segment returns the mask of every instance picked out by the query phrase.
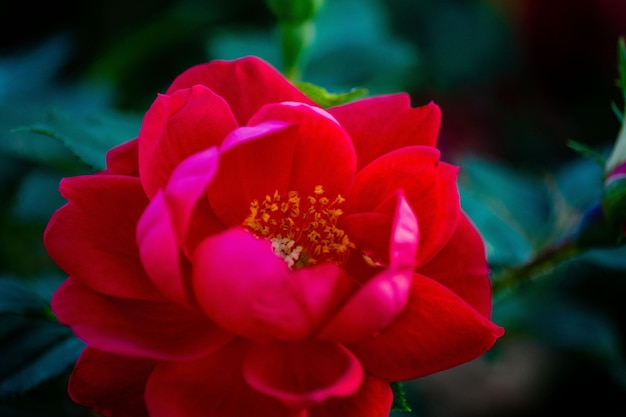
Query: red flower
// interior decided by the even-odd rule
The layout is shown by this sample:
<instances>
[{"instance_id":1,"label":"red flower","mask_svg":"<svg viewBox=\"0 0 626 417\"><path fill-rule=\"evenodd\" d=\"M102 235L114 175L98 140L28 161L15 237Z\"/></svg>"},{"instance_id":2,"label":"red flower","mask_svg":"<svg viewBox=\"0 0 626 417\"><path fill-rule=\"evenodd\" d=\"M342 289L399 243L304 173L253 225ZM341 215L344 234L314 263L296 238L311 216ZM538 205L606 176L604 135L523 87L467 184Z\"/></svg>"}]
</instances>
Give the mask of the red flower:
<instances>
[{"instance_id":1,"label":"red flower","mask_svg":"<svg viewBox=\"0 0 626 417\"><path fill-rule=\"evenodd\" d=\"M203 416L388 416L392 395L388 382L408 380L449 368L478 357L490 348L504 331L490 321L491 292L482 239L460 208L456 182L457 168L440 161L436 143L440 122L440 109L433 104L411 109L407 94L372 97L327 110L319 108L264 61L252 57L231 61L215 61L186 70L147 111L137 138L108 152L106 170L98 174L64 179L59 190L69 202L54 214L44 235L47 252L70 276L52 298L55 315L88 344L71 377L68 390L74 400L108 416L198 417Z\"/></svg>"}]
</instances>

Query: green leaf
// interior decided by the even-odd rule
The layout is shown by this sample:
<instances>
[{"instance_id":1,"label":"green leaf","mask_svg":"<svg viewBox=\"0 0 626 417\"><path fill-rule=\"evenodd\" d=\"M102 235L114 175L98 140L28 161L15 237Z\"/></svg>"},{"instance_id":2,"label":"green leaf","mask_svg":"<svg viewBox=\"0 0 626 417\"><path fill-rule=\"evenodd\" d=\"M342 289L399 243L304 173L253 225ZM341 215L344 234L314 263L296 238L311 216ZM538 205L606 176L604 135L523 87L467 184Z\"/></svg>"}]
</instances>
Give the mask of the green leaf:
<instances>
[{"instance_id":1,"label":"green leaf","mask_svg":"<svg viewBox=\"0 0 626 417\"><path fill-rule=\"evenodd\" d=\"M393 400L391 408L391 411L399 411L408 412L412 411L407 401L405 392L401 383L397 382L390 383L393 394Z\"/></svg>"},{"instance_id":2,"label":"green leaf","mask_svg":"<svg viewBox=\"0 0 626 417\"><path fill-rule=\"evenodd\" d=\"M490 263L501 265L514 265L528 260L534 252L542 247L552 232L554 220L554 208L545 183L529 173L523 173L496 161L474 156L468 156L460 161L459 185L462 207L476 225L484 238Z\"/></svg>"},{"instance_id":3,"label":"green leaf","mask_svg":"<svg viewBox=\"0 0 626 417\"><path fill-rule=\"evenodd\" d=\"M609 375L613 376L617 382L626 388L626 362L621 353L622 348L619 329L609 316L580 303L551 295L547 295L545 291L522 293L518 292L516 297L508 297L505 301L494 303L493 320L507 329L507 333L511 336L515 334L529 336L538 339L554 348L581 354L593 361Z\"/></svg>"},{"instance_id":4,"label":"green leaf","mask_svg":"<svg viewBox=\"0 0 626 417\"><path fill-rule=\"evenodd\" d=\"M4 276L0 278L0 396L9 396L23 393L50 379L60 375L71 367L84 347L83 343L74 336L69 328L56 321L51 314L48 299L50 292L46 284L55 285L59 282L55 279L32 286L20 280Z\"/></svg>"},{"instance_id":5,"label":"green leaf","mask_svg":"<svg viewBox=\"0 0 626 417\"><path fill-rule=\"evenodd\" d=\"M602 167L605 167L606 160L602 153L582 143L572 140L567 143L569 147L581 155L590 159L594 161Z\"/></svg>"},{"instance_id":6,"label":"green leaf","mask_svg":"<svg viewBox=\"0 0 626 417\"><path fill-rule=\"evenodd\" d=\"M44 330L30 327L26 331L31 332L32 337L21 338L11 344L13 355L8 357L11 361L16 361L19 365L7 370L6 364L0 363L3 369L0 379L0 396L5 396L23 393L52 378L59 376L71 368L84 348L84 343L67 331L67 329L55 323L49 323L47 328L55 327L64 330L65 336L51 340L44 334ZM4 347L0 351L4 353Z\"/></svg>"},{"instance_id":7,"label":"green leaf","mask_svg":"<svg viewBox=\"0 0 626 417\"><path fill-rule=\"evenodd\" d=\"M616 248L604 248L588 250L582 257L582 259L586 260L602 267L626 272L626 246L621 246Z\"/></svg>"},{"instance_id":8,"label":"green leaf","mask_svg":"<svg viewBox=\"0 0 626 417\"><path fill-rule=\"evenodd\" d=\"M322 87L309 83L302 82L295 85L312 100L322 107L327 108L347 103L363 96L367 94L367 89L361 88L354 88L346 92L338 93L332 93Z\"/></svg>"},{"instance_id":9,"label":"green leaf","mask_svg":"<svg viewBox=\"0 0 626 417\"><path fill-rule=\"evenodd\" d=\"M101 170L106 167L105 160L106 151L137 136L140 125L140 119L136 116L108 110L101 110L80 116L70 117L57 107L50 110L45 120L30 126L21 127L13 131L20 132L36 133L56 139L60 141L87 165L97 170Z\"/></svg>"},{"instance_id":10,"label":"green leaf","mask_svg":"<svg viewBox=\"0 0 626 417\"><path fill-rule=\"evenodd\" d=\"M47 302L43 299L32 289L25 284L16 279L4 276L0 278L0 314L11 313L26 313L43 311L47 306Z\"/></svg>"},{"instance_id":11,"label":"green leaf","mask_svg":"<svg viewBox=\"0 0 626 417\"><path fill-rule=\"evenodd\" d=\"M18 187L14 197L14 204L12 208L13 216L17 219L25 221L36 221L47 222L53 212L58 208L65 203L65 200L58 192L60 177L43 170L35 169L23 177Z\"/></svg>"},{"instance_id":12,"label":"green leaf","mask_svg":"<svg viewBox=\"0 0 626 417\"><path fill-rule=\"evenodd\" d=\"M618 49L617 53L618 57L618 71L619 77L617 81L617 85L622 91L623 97L626 102L626 43L625 38L621 37L618 42Z\"/></svg>"},{"instance_id":13,"label":"green leaf","mask_svg":"<svg viewBox=\"0 0 626 417\"><path fill-rule=\"evenodd\" d=\"M488 260L491 265L517 265L522 263L530 258L532 254L532 249L530 244L516 228L507 222L507 220L499 215L497 210L493 209L475 197L461 189L461 204L464 210L481 233L484 241Z\"/></svg>"}]
</instances>

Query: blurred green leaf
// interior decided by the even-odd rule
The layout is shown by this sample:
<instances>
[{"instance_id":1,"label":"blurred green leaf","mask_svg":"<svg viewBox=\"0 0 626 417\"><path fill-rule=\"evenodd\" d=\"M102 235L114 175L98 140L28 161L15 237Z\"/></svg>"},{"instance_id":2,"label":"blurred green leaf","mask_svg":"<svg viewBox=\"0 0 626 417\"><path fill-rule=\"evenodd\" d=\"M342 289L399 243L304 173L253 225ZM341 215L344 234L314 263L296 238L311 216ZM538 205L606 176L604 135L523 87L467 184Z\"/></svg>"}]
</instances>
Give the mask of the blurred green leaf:
<instances>
[{"instance_id":1,"label":"blurred green leaf","mask_svg":"<svg viewBox=\"0 0 626 417\"><path fill-rule=\"evenodd\" d=\"M555 185L564 201L571 209L581 214L594 204L598 202L602 194L603 171L603 167L588 158L579 158L571 162L562 166L554 175Z\"/></svg>"},{"instance_id":2,"label":"blurred green leaf","mask_svg":"<svg viewBox=\"0 0 626 417\"><path fill-rule=\"evenodd\" d=\"M322 107L327 108L347 103L363 96L367 94L367 90L362 88L354 88L346 92L338 93L332 93L322 87L309 83L297 83L296 86L312 100Z\"/></svg>"},{"instance_id":3,"label":"blurred green leaf","mask_svg":"<svg viewBox=\"0 0 626 417\"><path fill-rule=\"evenodd\" d=\"M624 100L626 103L626 41L622 36L618 41L617 58L618 56L618 71L619 77L617 81L617 86L621 89ZM626 108L624 111L626 112Z\"/></svg>"},{"instance_id":4,"label":"blurred green leaf","mask_svg":"<svg viewBox=\"0 0 626 417\"><path fill-rule=\"evenodd\" d=\"M522 173L495 161L475 156L469 156L458 162L461 167L459 178L462 206L484 236L491 262L502 265L512 265L528 260L535 250L544 245L551 231L553 220L553 207L545 183L528 173Z\"/></svg>"},{"instance_id":5,"label":"blurred green leaf","mask_svg":"<svg viewBox=\"0 0 626 417\"><path fill-rule=\"evenodd\" d=\"M605 249L593 249L586 252L582 257L583 259L605 268L623 271L626 271L626 246L621 246L621 247Z\"/></svg>"},{"instance_id":6,"label":"blurred green leaf","mask_svg":"<svg viewBox=\"0 0 626 417\"><path fill-rule=\"evenodd\" d=\"M42 312L47 306L47 302L43 299L27 285L16 279L4 276L0 278L0 314L15 313Z\"/></svg>"},{"instance_id":7,"label":"blurred green leaf","mask_svg":"<svg viewBox=\"0 0 626 417\"><path fill-rule=\"evenodd\" d=\"M48 322L46 323L32 323L22 328L20 332L9 341L4 341L0 349L0 368L2 372L0 379L0 396L13 395L23 393L44 382L60 375L71 368L84 348L83 342L78 339L66 328L57 323Z\"/></svg>"},{"instance_id":8,"label":"blurred green leaf","mask_svg":"<svg viewBox=\"0 0 626 417\"><path fill-rule=\"evenodd\" d=\"M393 35L389 28L383 6L377 0L334 0L326 2L314 19L316 29L314 42L311 48L308 63L303 72L302 80L324 87L331 91L348 91L357 85L365 88L373 94L384 93L406 89L402 82L416 75L415 70L419 57L408 43ZM222 30L211 38L209 48L211 56L222 59L233 59L248 55L254 55L265 59L277 68L282 69L279 45L275 32L237 28L235 31Z\"/></svg>"},{"instance_id":9,"label":"blurred green leaf","mask_svg":"<svg viewBox=\"0 0 626 417\"><path fill-rule=\"evenodd\" d=\"M517 229L511 225L494 210L475 197L461 189L461 204L464 210L481 233L485 244L488 260L491 265L518 265L529 259L532 254L532 249L529 243Z\"/></svg>"},{"instance_id":10,"label":"blurred green leaf","mask_svg":"<svg viewBox=\"0 0 626 417\"><path fill-rule=\"evenodd\" d=\"M606 162L606 158L602 154L602 153L597 150L590 147L580 142L575 141L571 139L568 143L568 146L579 154L592 160L603 168Z\"/></svg>"},{"instance_id":11,"label":"blurred green leaf","mask_svg":"<svg viewBox=\"0 0 626 417\"><path fill-rule=\"evenodd\" d=\"M626 369L626 361L622 354L621 341L618 328L610 317L598 311L579 302L541 292L536 291L523 293L518 292L515 297L509 297L502 301L494 303L493 320L506 328L509 338L520 335L536 338L555 348L582 354L597 364L626 388L626 374L622 374Z\"/></svg>"},{"instance_id":12,"label":"blurred green leaf","mask_svg":"<svg viewBox=\"0 0 626 417\"><path fill-rule=\"evenodd\" d=\"M66 202L58 192L60 177L44 170L35 169L23 177L16 192L12 209L13 216L17 219L47 222L53 212Z\"/></svg>"},{"instance_id":13,"label":"blurred green leaf","mask_svg":"<svg viewBox=\"0 0 626 417\"><path fill-rule=\"evenodd\" d=\"M42 383L67 371L73 364L84 347L83 343L74 336L69 328L58 323L49 313L49 302L42 295L47 295L48 291L40 291L15 278L4 276L0 278L0 396L8 396L23 393Z\"/></svg>"},{"instance_id":14,"label":"blurred green leaf","mask_svg":"<svg viewBox=\"0 0 626 417\"><path fill-rule=\"evenodd\" d=\"M38 133L59 140L87 165L97 170L106 169L105 158L106 152L113 147L136 137L140 126L140 117L110 110L91 113L81 116L71 117L61 110L56 108L50 110L45 120L34 125L17 128L17 132Z\"/></svg>"}]
</instances>

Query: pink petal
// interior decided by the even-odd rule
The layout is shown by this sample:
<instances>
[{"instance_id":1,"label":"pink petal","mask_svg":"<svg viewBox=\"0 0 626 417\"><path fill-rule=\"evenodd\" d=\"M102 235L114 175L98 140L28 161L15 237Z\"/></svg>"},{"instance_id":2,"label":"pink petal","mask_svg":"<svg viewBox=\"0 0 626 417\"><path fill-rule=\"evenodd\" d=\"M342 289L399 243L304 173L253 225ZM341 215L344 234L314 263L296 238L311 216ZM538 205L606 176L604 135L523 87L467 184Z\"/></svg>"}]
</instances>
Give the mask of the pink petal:
<instances>
[{"instance_id":1,"label":"pink petal","mask_svg":"<svg viewBox=\"0 0 626 417\"><path fill-rule=\"evenodd\" d=\"M389 325L405 308L411 283L411 273L407 271L400 271L386 270L367 282L328 323L316 337L322 340L328 340L346 342L356 342L372 336Z\"/></svg>"},{"instance_id":2,"label":"pink petal","mask_svg":"<svg viewBox=\"0 0 626 417\"><path fill-rule=\"evenodd\" d=\"M348 347L359 357L366 371L386 381L400 381L413 379L456 366L479 357L491 348L498 337L502 336L504 330L490 321L451 291L429 278L416 274L414 278L409 300L403 313L389 326L373 337Z\"/></svg>"},{"instance_id":3,"label":"pink petal","mask_svg":"<svg viewBox=\"0 0 626 417\"><path fill-rule=\"evenodd\" d=\"M309 336L332 309L343 300L347 291L340 269L334 264L322 264L312 267L291 271L284 260L273 253L269 241L257 238L241 228L236 228L207 239L199 245L194 256L194 287L199 304L213 320L229 331L242 336L255 339L270 339L299 340Z\"/></svg>"},{"instance_id":4,"label":"pink petal","mask_svg":"<svg viewBox=\"0 0 626 417\"><path fill-rule=\"evenodd\" d=\"M388 417L393 400L393 394L391 389L389 383L366 374L360 388L353 396L338 398L330 398L322 404L313 407L309 410L308 417L325 417L330 416L353 417Z\"/></svg>"},{"instance_id":5,"label":"pink petal","mask_svg":"<svg viewBox=\"0 0 626 417\"><path fill-rule=\"evenodd\" d=\"M465 214L461 213L456 230L444 248L430 261L418 270L418 272L435 280L450 289L463 299L485 317L490 318L492 306L491 282L488 276L489 272L484 243L478 231Z\"/></svg>"},{"instance_id":6,"label":"pink petal","mask_svg":"<svg viewBox=\"0 0 626 417\"><path fill-rule=\"evenodd\" d=\"M172 219L179 244L184 248L189 234L194 212L197 208L201 199L206 198L206 192L218 169L218 155L217 148L213 147L202 151L187 158L176 167L165 189L165 197ZM219 223L212 226L214 228L223 228L223 224ZM202 216L209 217L209 213L204 212Z\"/></svg>"},{"instance_id":7,"label":"pink petal","mask_svg":"<svg viewBox=\"0 0 626 417\"><path fill-rule=\"evenodd\" d=\"M445 244L455 230L460 210L460 203L456 180L458 168L439 161L439 152L434 148L416 146L394 151L375 160L357 174L353 190L349 197L346 212L353 213L382 212L399 188L403 191L419 223L421 242L417 257L418 265L423 264L433 257ZM370 243L365 241L366 247Z\"/></svg>"},{"instance_id":8,"label":"pink petal","mask_svg":"<svg viewBox=\"0 0 626 417\"><path fill-rule=\"evenodd\" d=\"M78 360L69 380L68 391L73 401L87 407L100 414L124 417L149 417L144 400L144 392L148 378L159 361L150 359L136 358L112 354L87 347L82 353Z\"/></svg>"},{"instance_id":9,"label":"pink petal","mask_svg":"<svg viewBox=\"0 0 626 417\"><path fill-rule=\"evenodd\" d=\"M160 300L164 298L156 289L142 267L135 239L135 227L148 201L144 194L138 179L133 177L113 175L94 175L68 178L61 180L60 193L68 200L67 204L54 213L44 233L44 243L48 253L60 268L95 291L116 297L152 300Z\"/></svg>"},{"instance_id":10,"label":"pink petal","mask_svg":"<svg viewBox=\"0 0 626 417\"><path fill-rule=\"evenodd\" d=\"M138 177L139 175L138 158L138 139L134 139L117 146L109 150L106 155L106 164L107 168L105 172L109 174L128 175Z\"/></svg>"},{"instance_id":11,"label":"pink petal","mask_svg":"<svg viewBox=\"0 0 626 417\"><path fill-rule=\"evenodd\" d=\"M168 360L184 360L205 355L217 350L233 337L219 328L198 311L184 309L173 303L123 299L106 296L94 292L70 276L54 294L52 300L52 308L60 322L71 327L75 334L89 345L99 350L121 355Z\"/></svg>"},{"instance_id":12,"label":"pink petal","mask_svg":"<svg viewBox=\"0 0 626 417\"><path fill-rule=\"evenodd\" d=\"M329 109L329 111L349 133L352 138L357 153L358 165L359 170L378 157L400 148L414 145L435 146L437 142L441 121L441 112L438 106L432 102L423 106L411 108L409 95L399 94L378 96L367 98Z\"/></svg>"},{"instance_id":13,"label":"pink petal","mask_svg":"<svg viewBox=\"0 0 626 417\"><path fill-rule=\"evenodd\" d=\"M417 252L419 240L420 239L417 221L413 212L405 197L403 192L399 192L394 220L390 238L390 252L389 256L390 262L389 268L393 270L413 270L415 266L415 257Z\"/></svg>"},{"instance_id":14,"label":"pink petal","mask_svg":"<svg viewBox=\"0 0 626 417\"><path fill-rule=\"evenodd\" d=\"M402 313L406 305L410 291L416 252L419 238L416 219L402 193L398 193L396 210L389 238L389 268L380 273L368 281L343 307L338 313L320 333L317 337L324 340L333 340L345 342L355 342L370 337L386 327L397 317Z\"/></svg>"},{"instance_id":15,"label":"pink petal","mask_svg":"<svg viewBox=\"0 0 626 417\"><path fill-rule=\"evenodd\" d=\"M264 106L250 121L251 127L239 129L237 135L231 135L222 146L224 151L220 158L220 170L209 190L211 205L220 219L229 226L241 224L248 214L250 203L278 191L283 194L289 191L298 191L302 199L312 194L316 186L322 185L326 196L332 200L339 194L345 195L351 187L354 179L355 157L350 139L339 125L323 110L303 104L284 103ZM257 129L267 130L268 126L286 126L282 129L275 129L262 137L256 133Z\"/></svg>"},{"instance_id":16,"label":"pink petal","mask_svg":"<svg viewBox=\"0 0 626 417\"><path fill-rule=\"evenodd\" d=\"M171 300L184 305L192 303L190 284L190 264L182 254L176 235L174 225L175 221L165 202L162 191L158 191L143 214L138 223L137 230L137 242L139 247L141 260L145 270L159 290Z\"/></svg>"},{"instance_id":17,"label":"pink petal","mask_svg":"<svg viewBox=\"0 0 626 417\"><path fill-rule=\"evenodd\" d=\"M226 102L220 97L206 87L198 85L190 88L177 91L169 95L159 95L145 115L139 135L139 166L142 183L147 195L151 197L161 188L165 186L173 170L186 158L212 146L219 145L227 134L238 126Z\"/></svg>"},{"instance_id":18,"label":"pink petal","mask_svg":"<svg viewBox=\"0 0 626 417\"><path fill-rule=\"evenodd\" d=\"M350 396L358 390L363 380L363 370L358 360L349 350L338 344L324 342L307 341L296 343L273 342L253 344L245 359L243 369L245 380L258 391L278 399L286 405L293 408L308 408L315 404L319 404L330 398Z\"/></svg>"},{"instance_id":19,"label":"pink petal","mask_svg":"<svg viewBox=\"0 0 626 417\"><path fill-rule=\"evenodd\" d=\"M230 61L216 60L190 68L177 77L167 91L168 95L179 89L192 87L193 85L200 84L207 86L225 99L230 106L239 124L244 125L253 114L265 104L287 101L295 101L311 104L315 104L294 86L277 70L259 58L253 56Z\"/></svg>"},{"instance_id":20,"label":"pink petal","mask_svg":"<svg viewBox=\"0 0 626 417\"><path fill-rule=\"evenodd\" d=\"M237 416L256 417L294 417L294 413L278 401L253 389L244 381L242 373L242 363L249 345L239 340L210 355L189 362L165 362L159 365L150 377L146 390L146 401L151 417L170 417L174 416L189 417L233 417Z\"/></svg>"}]
</instances>

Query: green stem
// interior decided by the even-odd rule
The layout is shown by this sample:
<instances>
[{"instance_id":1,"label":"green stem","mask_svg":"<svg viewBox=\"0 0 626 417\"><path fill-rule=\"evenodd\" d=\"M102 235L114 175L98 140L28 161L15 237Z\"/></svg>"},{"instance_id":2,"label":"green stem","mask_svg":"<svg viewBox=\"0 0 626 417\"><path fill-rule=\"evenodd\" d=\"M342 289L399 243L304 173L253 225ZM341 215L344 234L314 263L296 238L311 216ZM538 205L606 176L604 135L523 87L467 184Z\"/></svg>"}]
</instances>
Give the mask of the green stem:
<instances>
[{"instance_id":1,"label":"green stem","mask_svg":"<svg viewBox=\"0 0 626 417\"><path fill-rule=\"evenodd\" d=\"M572 240L565 240L560 244L550 248L540 253L530 261L523 265L506 269L492 275L492 288L494 296L510 290L519 285L525 282L533 280L546 275L553 271L556 267L580 254L584 250Z\"/></svg>"}]
</instances>

